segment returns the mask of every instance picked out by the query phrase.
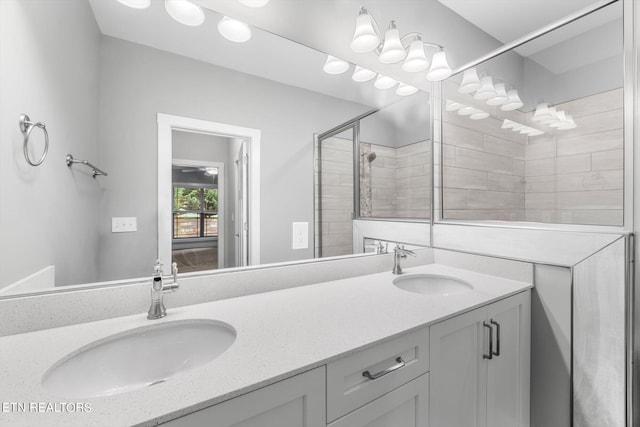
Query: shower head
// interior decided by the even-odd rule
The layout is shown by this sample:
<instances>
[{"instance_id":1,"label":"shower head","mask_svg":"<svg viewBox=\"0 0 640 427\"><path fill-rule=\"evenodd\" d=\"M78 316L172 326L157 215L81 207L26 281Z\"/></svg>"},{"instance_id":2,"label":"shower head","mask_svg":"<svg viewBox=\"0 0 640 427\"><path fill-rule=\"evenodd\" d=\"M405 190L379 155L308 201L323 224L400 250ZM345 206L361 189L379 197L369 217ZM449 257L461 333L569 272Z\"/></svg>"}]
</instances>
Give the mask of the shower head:
<instances>
[{"instance_id":1,"label":"shower head","mask_svg":"<svg viewBox=\"0 0 640 427\"><path fill-rule=\"evenodd\" d=\"M371 163L372 162L376 159L377 156L375 152L364 152L366 153L362 153L361 156L366 156L367 161Z\"/></svg>"}]
</instances>

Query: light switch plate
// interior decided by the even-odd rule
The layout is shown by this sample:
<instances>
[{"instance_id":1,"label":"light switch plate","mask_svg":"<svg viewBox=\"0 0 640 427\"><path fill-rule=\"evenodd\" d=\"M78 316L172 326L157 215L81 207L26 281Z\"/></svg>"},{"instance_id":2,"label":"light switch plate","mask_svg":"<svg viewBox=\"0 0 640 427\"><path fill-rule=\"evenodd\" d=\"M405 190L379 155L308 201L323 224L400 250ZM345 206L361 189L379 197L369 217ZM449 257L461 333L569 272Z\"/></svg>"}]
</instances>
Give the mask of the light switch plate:
<instances>
[{"instance_id":1,"label":"light switch plate","mask_svg":"<svg viewBox=\"0 0 640 427\"><path fill-rule=\"evenodd\" d=\"M293 230L292 249L304 249L308 248L308 222L293 222Z\"/></svg>"},{"instance_id":2,"label":"light switch plate","mask_svg":"<svg viewBox=\"0 0 640 427\"><path fill-rule=\"evenodd\" d=\"M112 233L131 232L137 232L137 217L112 217Z\"/></svg>"}]
</instances>

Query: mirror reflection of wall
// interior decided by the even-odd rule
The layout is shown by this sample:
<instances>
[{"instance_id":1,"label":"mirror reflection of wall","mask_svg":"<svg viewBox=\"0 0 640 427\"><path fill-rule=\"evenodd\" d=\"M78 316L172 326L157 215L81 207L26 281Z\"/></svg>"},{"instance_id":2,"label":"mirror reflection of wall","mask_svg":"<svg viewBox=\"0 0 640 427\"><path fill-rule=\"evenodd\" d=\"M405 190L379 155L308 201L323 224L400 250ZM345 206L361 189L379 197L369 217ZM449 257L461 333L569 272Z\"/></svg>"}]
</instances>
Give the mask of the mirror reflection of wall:
<instances>
[{"instance_id":1,"label":"mirror reflection of wall","mask_svg":"<svg viewBox=\"0 0 640 427\"><path fill-rule=\"evenodd\" d=\"M468 91L460 87L473 81L471 73L455 76L443 84L444 105L442 128L443 219L456 220L497 220L620 226L623 220L623 119L622 3L618 2L476 67L480 83L477 88ZM508 94L509 90L516 90L522 102L509 105ZM490 76L493 84L494 94L480 95L484 90ZM505 66L505 55L511 55L510 67Z\"/></svg>"}]
</instances>

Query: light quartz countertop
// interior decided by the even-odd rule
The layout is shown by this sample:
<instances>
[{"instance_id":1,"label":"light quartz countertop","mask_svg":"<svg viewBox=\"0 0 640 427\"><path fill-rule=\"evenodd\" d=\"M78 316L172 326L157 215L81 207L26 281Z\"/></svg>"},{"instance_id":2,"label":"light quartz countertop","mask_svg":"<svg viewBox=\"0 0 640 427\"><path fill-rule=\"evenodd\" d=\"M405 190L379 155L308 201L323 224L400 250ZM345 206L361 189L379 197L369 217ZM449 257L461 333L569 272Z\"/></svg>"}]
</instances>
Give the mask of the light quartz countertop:
<instances>
[{"instance_id":1,"label":"light quartz countertop","mask_svg":"<svg viewBox=\"0 0 640 427\"><path fill-rule=\"evenodd\" d=\"M437 264L406 268L405 274L428 273L452 276L473 284L473 292L447 297L436 297L412 293L397 288L391 283L396 277L389 272L374 274L177 308L172 308L170 295L165 300L169 314L161 320L146 320L146 313L9 336L0 338L0 401L4 405L0 414L0 426L36 425L41 426L104 426L155 425L212 405L308 370L385 340L531 288L533 284L496 277ZM85 399L67 399L52 395L41 386L42 377L51 366L72 352L97 340L135 328L184 319L212 319L231 324L237 332L237 339L226 352L210 363L175 376L163 383L129 392L105 397ZM14 403L51 403L72 401L90 403L92 411L79 413L45 412L10 412L10 405Z\"/></svg>"}]
</instances>

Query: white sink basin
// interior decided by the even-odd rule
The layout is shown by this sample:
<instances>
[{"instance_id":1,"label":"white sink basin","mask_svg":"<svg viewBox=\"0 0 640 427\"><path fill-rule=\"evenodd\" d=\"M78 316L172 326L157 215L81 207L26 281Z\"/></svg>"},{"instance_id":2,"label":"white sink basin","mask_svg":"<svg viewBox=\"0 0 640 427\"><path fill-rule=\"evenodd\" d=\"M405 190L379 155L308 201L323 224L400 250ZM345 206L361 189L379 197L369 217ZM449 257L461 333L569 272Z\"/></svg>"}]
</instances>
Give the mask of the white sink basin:
<instances>
[{"instance_id":1,"label":"white sink basin","mask_svg":"<svg viewBox=\"0 0 640 427\"><path fill-rule=\"evenodd\" d=\"M397 278L392 282L395 286L406 291L433 296L449 296L462 294L473 290L473 286L466 282L449 276L430 274L409 274Z\"/></svg>"},{"instance_id":2,"label":"white sink basin","mask_svg":"<svg viewBox=\"0 0 640 427\"><path fill-rule=\"evenodd\" d=\"M212 320L185 320L168 322L137 328L99 340L80 349L63 358L46 372L42 380L43 387L54 395L70 398L86 398L113 395L138 389L163 382L176 375L212 361L226 351L235 342L236 332L230 325Z\"/></svg>"}]
</instances>

